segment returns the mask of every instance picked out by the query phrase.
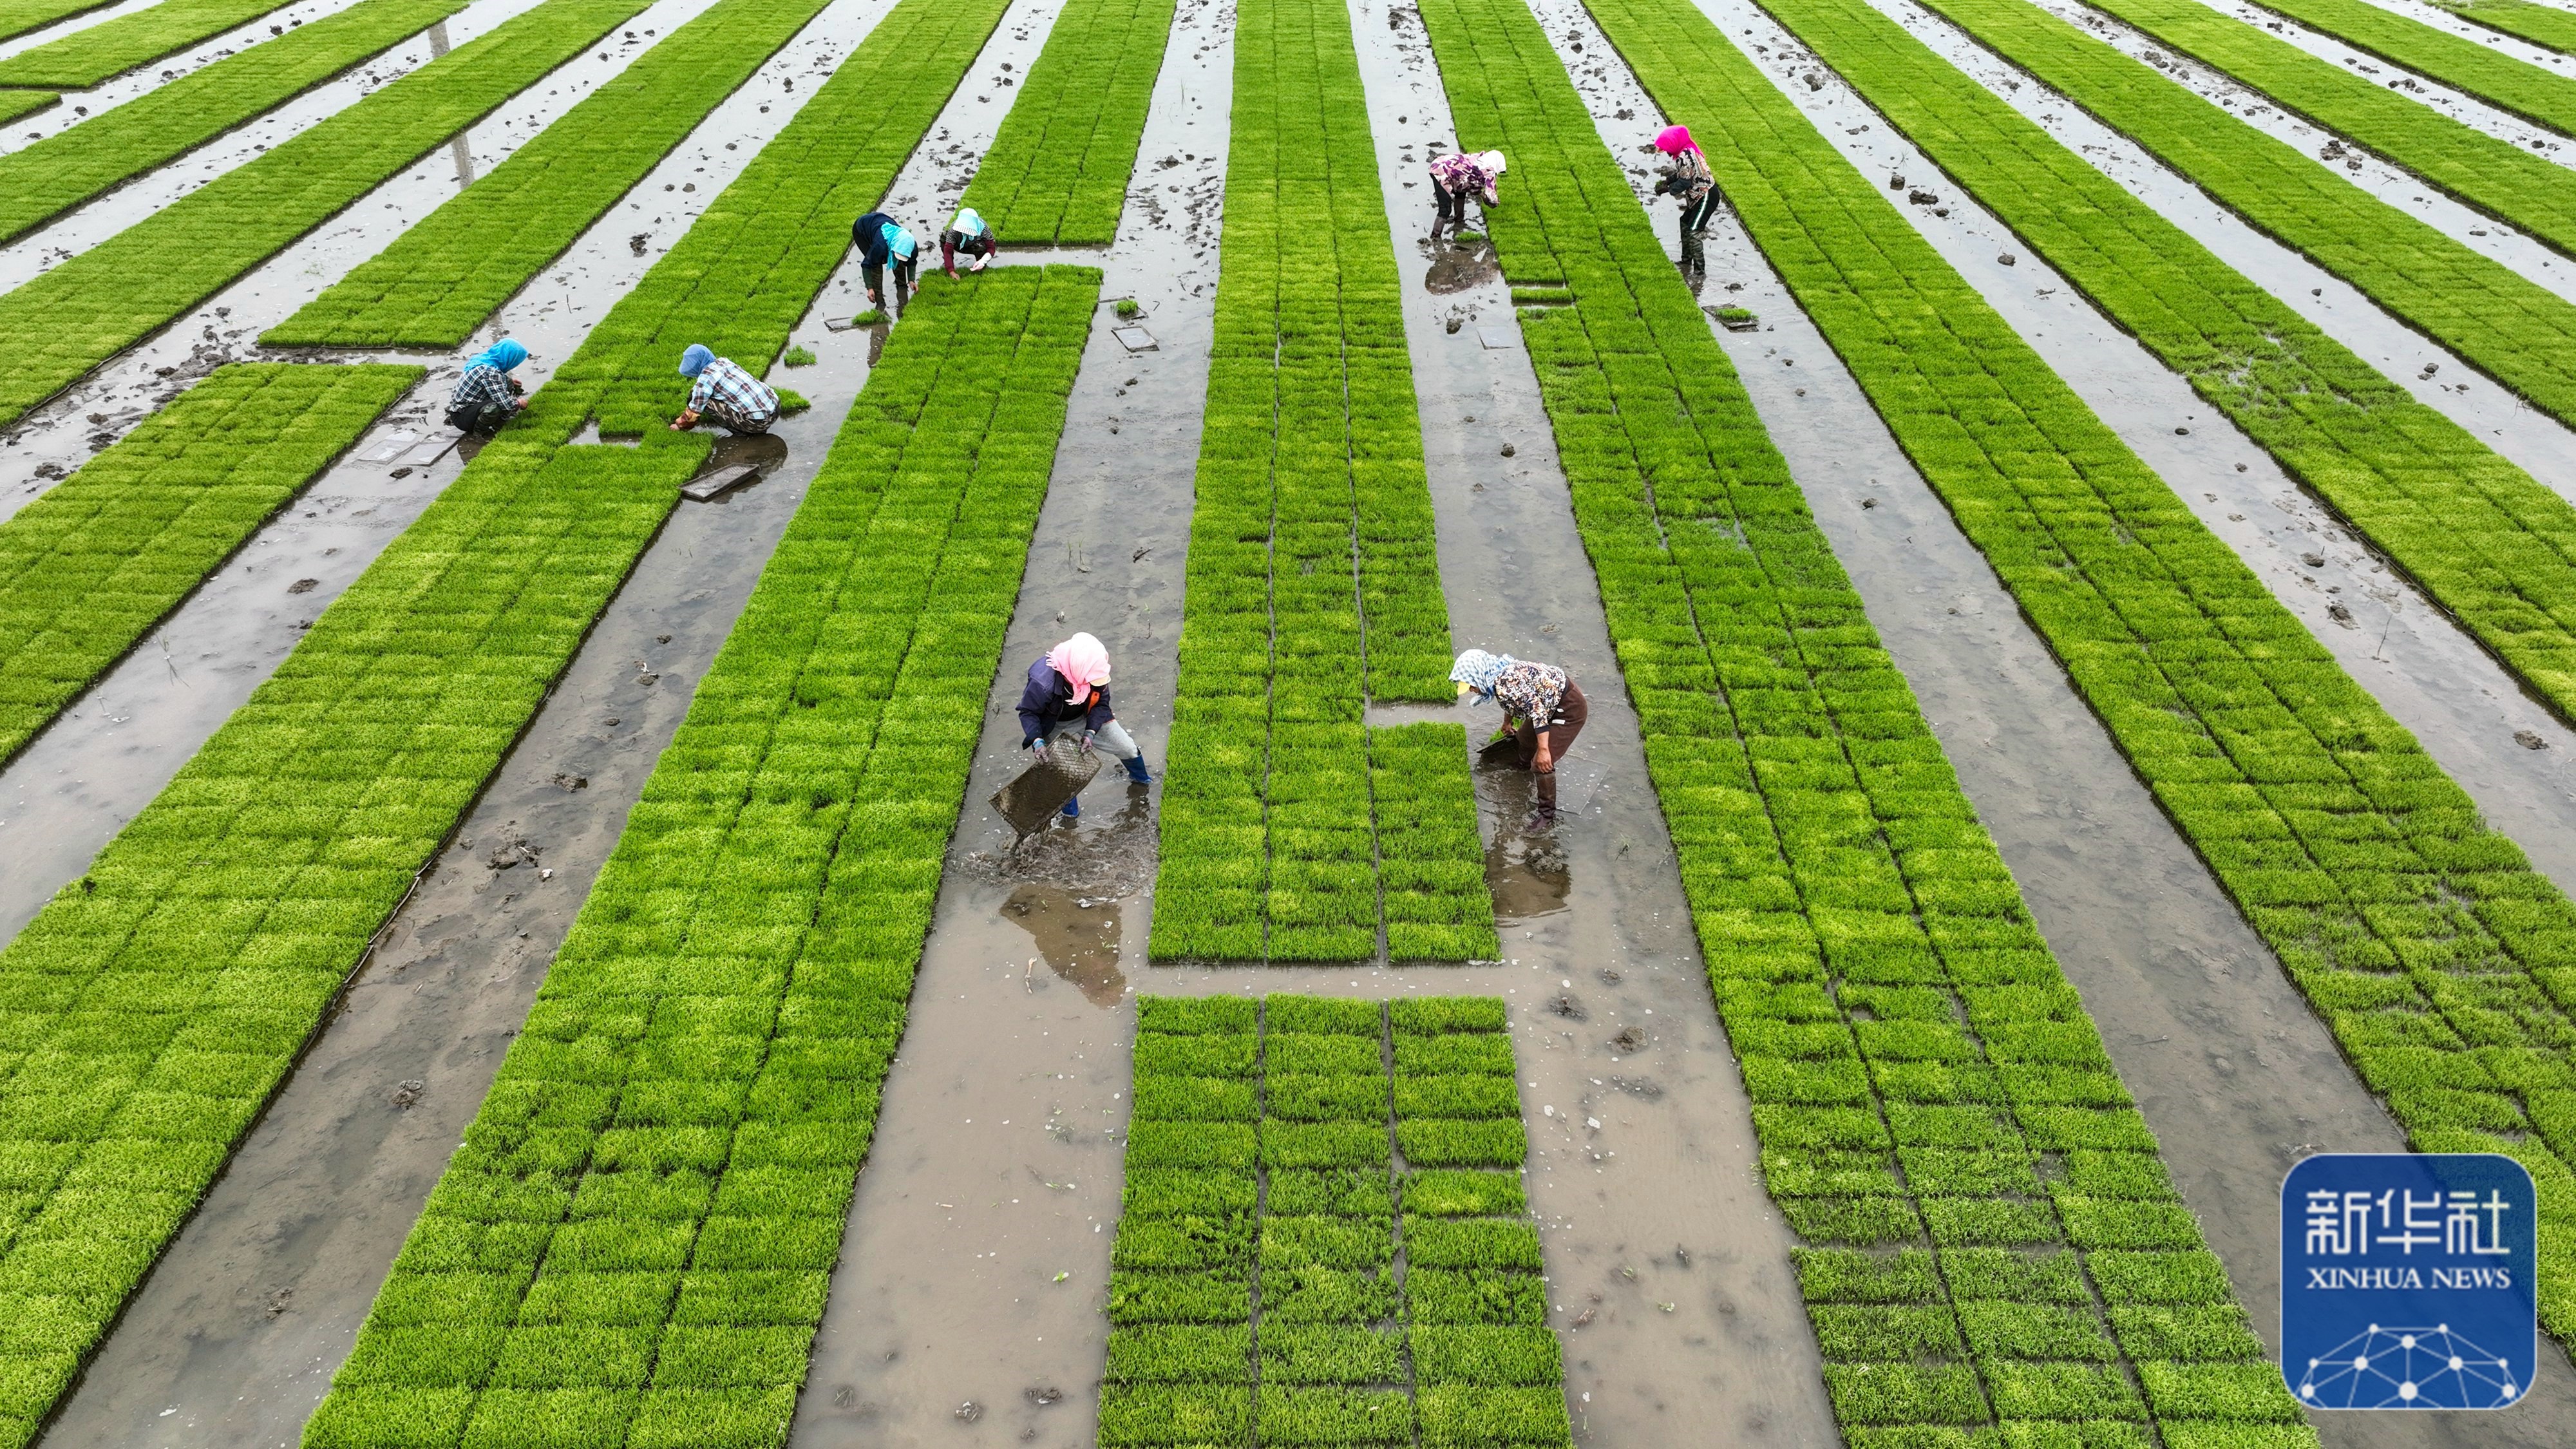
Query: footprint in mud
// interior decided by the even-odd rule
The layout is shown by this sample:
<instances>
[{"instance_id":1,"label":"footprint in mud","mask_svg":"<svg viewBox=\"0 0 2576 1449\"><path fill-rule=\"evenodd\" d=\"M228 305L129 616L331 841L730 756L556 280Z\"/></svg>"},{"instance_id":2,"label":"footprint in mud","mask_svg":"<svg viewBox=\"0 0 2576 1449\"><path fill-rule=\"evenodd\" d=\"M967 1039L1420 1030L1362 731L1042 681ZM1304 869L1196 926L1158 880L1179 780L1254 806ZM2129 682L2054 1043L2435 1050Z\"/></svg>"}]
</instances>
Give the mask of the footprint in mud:
<instances>
[{"instance_id":1,"label":"footprint in mud","mask_svg":"<svg viewBox=\"0 0 2576 1449\"><path fill-rule=\"evenodd\" d=\"M1127 983L1119 967L1122 921L1117 901L1085 896L1059 885L1032 882L1021 885L1005 900L999 914L1004 921L1018 925L1029 933L1054 975L1075 985L1092 1004L1109 1009L1121 1004Z\"/></svg>"}]
</instances>

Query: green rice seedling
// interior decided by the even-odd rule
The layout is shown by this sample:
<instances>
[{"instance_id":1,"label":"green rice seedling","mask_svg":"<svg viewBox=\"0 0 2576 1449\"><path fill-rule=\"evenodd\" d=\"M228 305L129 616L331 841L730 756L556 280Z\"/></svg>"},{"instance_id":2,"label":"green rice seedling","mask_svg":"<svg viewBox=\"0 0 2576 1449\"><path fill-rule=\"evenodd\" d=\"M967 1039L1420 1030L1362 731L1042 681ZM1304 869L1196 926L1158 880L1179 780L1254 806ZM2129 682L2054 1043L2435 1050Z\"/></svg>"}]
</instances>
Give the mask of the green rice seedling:
<instances>
[{"instance_id":1,"label":"green rice seedling","mask_svg":"<svg viewBox=\"0 0 2576 1449\"><path fill-rule=\"evenodd\" d=\"M1052 466L1052 447L1001 446L1011 400L1052 399L1043 442L1058 434L1100 282L1094 269L1009 270L975 288L934 290L880 361L637 808L665 816L623 835L549 972L534 1012L407 1243L379 1305L305 1434L313 1449L400 1437L449 1445L529 1436L527 1394L580 1395L585 1433L615 1424L631 1442L779 1442L821 1308L820 1294L743 1305L718 1324L681 1316L692 1281L831 1270L904 1009L981 715ZM1121 1322L1189 1324L1228 1306L1255 1242L1245 1193L1257 1146L1241 1084L1230 1077L1148 1073L1128 1151L1143 1172L1112 1252ZM498 1314L428 1334L401 1321L407 1278L437 1280L495 1219L519 1231L510 1258L528 1263ZM670 1274L681 1297L646 1296L614 1330L566 1330L530 1308L580 1294L597 1275ZM816 685L863 680L891 719L943 719L952 739L929 770L922 737L801 718ZM615 1084L613 1109L537 1130L553 1094L593 1080ZM761 745L718 795L697 755L751 730ZM457 1413L426 1424L409 1398L420 1361L436 1362ZM811 805L807 745L829 741L844 790ZM636 939L631 924L648 910L675 923L673 943ZM789 901L802 930L754 934ZM1225 1034L1147 1032L1146 1039L1222 1045ZM863 898L833 888L856 877L873 883ZM1198 1343L1197 1361L1221 1362L1224 1346Z\"/></svg>"},{"instance_id":2,"label":"green rice seedling","mask_svg":"<svg viewBox=\"0 0 2576 1449\"><path fill-rule=\"evenodd\" d=\"M161 0L147 8L114 18L0 61L0 86L33 86L86 90L118 74L209 39L282 7L287 0ZM59 16L95 7L77 4L66 10L63 0L39 0L24 9ZM0 19L0 33L35 28L22 22L14 30L10 19Z\"/></svg>"},{"instance_id":3,"label":"green rice seedling","mask_svg":"<svg viewBox=\"0 0 2576 1449\"><path fill-rule=\"evenodd\" d=\"M2563 53L2576 55L2576 19L2563 10L2531 0L2429 0L2460 19Z\"/></svg>"},{"instance_id":4,"label":"green rice seedling","mask_svg":"<svg viewBox=\"0 0 2576 1449\"><path fill-rule=\"evenodd\" d=\"M2475 42L2394 12L2351 0L2263 0L2263 8L2562 134L2576 134L2576 82Z\"/></svg>"},{"instance_id":5,"label":"green rice seedling","mask_svg":"<svg viewBox=\"0 0 2576 1449\"><path fill-rule=\"evenodd\" d=\"M810 409L811 404L808 399L790 389L777 388L781 414L793 415Z\"/></svg>"},{"instance_id":6,"label":"green rice seedling","mask_svg":"<svg viewBox=\"0 0 2576 1449\"><path fill-rule=\"evenodd\" d=\"M2101 1064L2099 1042L1819 531L1699 308L1675 273L1547 38L1525 8L1502 0L1427 0L1421 9L1463 147L1499 147L1546 183L1491 219L1507 277L1563 277L1574 302L1523 324L1680 864L1717 1001L1751 1096L1767 1186L1801 1242L1796 1261L1824 1351L1827 1390L1854 1443L2124 1442L2140 1400L2074 1392L2109 1361L2130 1372L2146 1358L2088 1298L2026 1340L1972 1339L1959 1324L1964 1285L1981 1257L2085 1264L2134 1250L2077 1244L2034 1164L2043 1152L2155 1154L2155 1143ZM1688 4L1597 2L1593 12L1675 118L1693 126L1755 239L1786 249L1805 202L1848 221L1801 241L1811 265L1884 247L1875 222L1916 235L1776 92ZM2185 1403L2152 1421L2172 1442L2275 1430L2270 1411ZM1798 297L1830 337L1880 304L1933 333L1982 304L1943 297L1941 310L1846 300L1831 311L1804 289ZM1464 1054L1413 1049L1398 1040L1398 1073L1457 1074ZM1726 92L1723 117L1670 100L1674 71ZM1426 1238L1447 1262L1514 1251L1509 1239ZM1995 1271L1985 1281L1999 1301L2043 1302L2037 1281ZM2165 1193L2160 1174L2101 1168L2098 1181ZM1410 1269L1411 1292L1465 1295L1457 1280L1411 1285L1442 1269ZM1470 1298L1460 1316L1528 1311ZM1937 257L1882 268L1888 288ZM1776 184L1747 154L1803 174ZM2217 1267L2197 1243L2172 1255Z\"/></svg>"},{"instance_id":7,"label":"green rice seedling","mask_svg":"<svg viewBox=\"0 0 2576 1449\"><path fill-rule=\"evenodd\" d=\"M463 8L465 0L365 0L171 81L0 158L0 240L13 239L122 182L163 165ZM164 3L0 62L0 84L83 89L99 80L97 50L107 33L177 8ZM217 9L276 8L256 0L219 0Z\"/></svg>"},{"instance_id":8,"label":"green rice seedling","mask_svg":"<svg viewBox=\"0 0 2576 1449\"><path fill-rule=\"evenodd\" d=\"M2254 226L2361 291L2384 309L2561 422L2576 417L2576 305L2402 211L2111 46L2022 0L1932 0L1928 7L2153 154ZM2576 256L2576 175L2188 0L2119 0L2103 8L2271 94L2282 104L2410 169L2426 181Z\"/></svg>"},{"instance_id":9,"label":"green rice seedling","mask_svg":"<svg viewBox=\"0 0 2576 1449\"><path fill-rule=\"evenodd\" d=\"M0 0L0 40L5 40L43 28L64 19L101 8L113 0Z\"/></svg>"},{"instance_id":10,"label":"green rice seedling","mask_svg":"<svg viewBox=\"0 0 2576 1449\"><path fill-rule=\"evenodd\" d=\"M1122 298L1113 304L1113 309L1118 317L1125 319L1131 319L1141 314L1141 306L1131 298Z\"/></svg>"},{"instance_id":11,"label":"green rice seedling","mask_svg":"<svg viewBox=\"0 0 2576 1449\"><path fill-rule=\"evenodd\" d=\"M889 319L886 313L879 309L872 308L856 313L852 319L853 326L873 326L886 324Z\"/></svg>"},{"instance_id":12,"label":"green rice seedling","mask_svg":"<svg viewBox=\"0 0 2576 1449\"><path fill-rule=\"evenodd\" d=\"M813 366L818 360L815 354L800 345L788 348L781 358L782 365L789 367Z\"/></svg>"},{"instance_id":13,"label":"green rice seedling","mask_svg":"<svg viewBox=\"0 0 2576 1449\"><path fill-rule=\"evenodd\" d=\"M569 445L589 417L626 388L648 408L676 401L661 329L685 330L736 356L772 356L844 253L846 215L883 195L1004 7L905 0L456 481L316 622L272 676L99 858L0 954L31 1052L17 1063L0 1137L43 1172L17 1187L29 1226L0 1257L0 1274L49 1303L45 1340L2 1345L13 1433L40 1420L302 1046L364 948L524 727L707 453L706 439L658 430L635 448ZM722 881L695 932L726 953L698 976L673 978L665 965L682 939L659 913L588 918L515 1043L553 1082L505 1081L435 1198L464 1205L424 1222L385 1293L382 1329L490 1325L417 1280L485 1283L455 1300L507 1319L586 1160L600 1172L721 1173L728 1166L849 1175L864 1152L878 1070L900 1032L899 1000L921 941L969 746L918 752L894 775L952 799L874 811L869 856L840 868L873 884L865 903L832 894L804 913L806 938L841 954L804 957L798 989L770 1012L722 996L778 989L786 944L762 903L820 880L853 799L903 800L854 768L849 736L884 716L821 701L894 698L902 671L884 655L843 653L798 703L702 682L695 699L725 722L682 733L626 825L635 850L687 848L711 788L743 789L760 757L733 744L745 728L784 730L796 804L774 793L743 817L741 859L685 879ZM812 1210L761 1234L721 1195L701 1241L675 1300L683 1320L737 1298L782 1332L814 1321L838 1218ZM978 548L988 516L1022 549L1049 467L1046 449L1013 443L986 468L947 448L932 473L990 478L989 505L971 513L966 551L992 569L941 607L984 622L1009 611L1021 552ZM993 307L1019 305L1023 355L1068 383L1097 297L1097 275L1074 268L994 289ZM732 1426L692 1388L655 1398L647 1386L647 1433L702 1443L784 1431L775 1388ZM376 1419L465 1414L463 1397L383 1384L337 1403L316 1442L382 1442ZM610 1223L567 1237L566 1272L670 1260L672 1245ZM627 1121L598 1073L641 1040L681 1074L643 1085ZM980 699L991 678L958 655L914 672ZM693 1035L717 1061L766 1061L750 1084L699 1080ZM792 584L787 616L819 630L836 586ZM911 692L908 718L957 718L961 697ZM932 577L909 544L901 577L876 593L893 602ZM634 1001L675 982L715 992L648 1013ZM738 1140L704 1121L739 1108L764 1117ZM912 425L868 412L868 454ZM192 990L162 986L156 964L188 960ZM129 1185L133 1209L102 1213L98 1189ZM977 356L1010 326L1006 315L975 324ZM816 785L813 752L826 746L839 771ZM873 511L853 507L830 521L863 528ZM760 649L795 643L781 628Z\"/></svg>"},{"instance_id":14,"label":"green rice seedling","mask_svg":"<svg viewBox=\"0 0 2576 1449\"><path fill-rule=\"evenodd\" d=\"M2420 1149L2509 1151L2545 1175L2564 1172L2576 1142L2549 1124L2571 1004L2561 959L2576 907L2479 819L2471 801L2273 597L2258 578L2100 424L1862 178L1815 136L1787 131L1786 102L1712 27L1657 0L1595 5L1622 45L1652 30L1658 48L1642 74L1674 114L1722 135L1711 157L1747 222L1972 540L1986 553L2140 774ZM2098 1063L2059 1035L2003 1036L1991 998L1967 1007L2032 1151L2146 1152L2152 1141ZM2203 1273L2161 1174L2088 1162L2087 1171L2125 1205L2109 1213L2085 1202L2090 1188L2053 1185L2061 1222L2096 1282L2119 1253L2173 1272ZM1955 935L1975 965L1978 997L2028 978L2037 941L2015 922L1990 917ZM1888 1121L1911 1145L1978 1150L1991 1107L1924 1104ZM2539 1224L2544 1260L2576 1256L2576 1223L2552 1212ZM2576 1301L2549 1290L2543 1270L2542 1321L2563 1336L2576 1321ZM1826 262L1815 249L1819 232L1854 259L1875 252L1875 264Z\"/></svg>"},{"instance_id":15,"label":"green rice seedling","mask_svg":"<svg viewBox=\"0 0 2576 1449\"><path fill-rule=\"evenodd\" d=\"M382 412L425 375L410 366L300 367L277 364L235 364L220 369L0 525L0 762L11 757L363 433Z\"/></svg>"},{"instance_id":16,"label":"green rice seedling","mask_svg":"<svg viewBox=\"0 0 2576 1449\"><path fill-rule=\"evenodd\" d=\"M1438 725L1372 731L1361 722L1367 700L1448 701L1449 635L1394 267L1367 129L1327 121L1357 116L1358 68L1345 13L1311 0L1261 0L1240 13L1225 249L1199 465L1151 947L1156 959L1364 960L1384 949L1393 959L1466 960L1497 951L1462 731Z\"/></svg>"},{"instance_id":17,"label":"green rice seedling","mask_svg":"<svg viewBox=\"0 0 2576 1449\"><path fill-rule=\"evenodd\" d=\"M455 347L494 311L630 190L698 124L821 10L823 0L724 0L668 35L484 175L261 337L270 344ZM785 365L810 365L813 354L794 347Z\"/></svg>"},{"instance_id":18,"label":"green rice seedling","mask_svg":"<svg viewBox=\"0 0 2576 1449\"><path fill-rule=\"evenodd\" d=\"M1173 0L1072 0L1060 13L960 204L978 210L1009 243L1107 246L1116 236L1153 89L1164 56L1175 9ZM1135 303L1121 299L1117 315L1135 316Z\"/></svg>"},{"instance_id":19,"label":"green rice seedling","mask_svg":"<svg viewBox=\"0 0 2576 1449\"><path fill-rule=\"evenodd\" d=\"M0 92L0 126L43 111L59 103L60 95L51 92L25 90Z\"/></svg>"},{"instance_id":20,"label":"green rice seedling","mask_svg":"<svg viewBox=\"0 0 2576 1449\"><path fill-rule=\"evenodd\" d=\"M1213 1423L1234 1442L1413 1445L1416 1433L1441 1444L1568 1445L1560 1348L1547 1328L1537 1238L1520 1191L1521 1152L1481 1170L1404 1170L1387 1146L1419 1128L1508 1126L1485 1095L1462 1100L1471 1120L1407 1120L1398 1101L1409 1084L1434 1086L1412 1096L1446 1106L1436 1082L1389 1070L1407 1039L1443 1038L1455 1028L1508 1051L1499 999L1401 1001L1394 1016L1374 1001L1271 995L1250 1015L1250 1001L1141 998L1125 1203L1113 1247L1112 1325L1098 1434L1104 1446L1171 1445ZM1152 1129L1204 1130L1208 1088L1169 1065L1219 1053L1255 1063L1241 1087L1259 1101L1262 1164L1228 1174L1227 1195L1174 1196L1161 1166L1172 1140ZM1355 1159L1328 1166L1292 1165L1310 1145L1340 1141Z\"/></svg>"}]
</instances>

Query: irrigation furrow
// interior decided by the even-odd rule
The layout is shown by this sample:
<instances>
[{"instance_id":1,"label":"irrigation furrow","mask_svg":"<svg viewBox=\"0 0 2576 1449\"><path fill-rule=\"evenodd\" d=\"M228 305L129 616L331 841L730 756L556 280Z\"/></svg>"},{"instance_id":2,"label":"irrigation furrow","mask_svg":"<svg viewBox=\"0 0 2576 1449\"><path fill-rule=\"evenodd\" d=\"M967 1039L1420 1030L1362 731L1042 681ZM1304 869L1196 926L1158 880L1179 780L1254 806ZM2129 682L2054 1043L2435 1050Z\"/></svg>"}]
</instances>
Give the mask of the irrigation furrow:
<instances>
[{"instance_id":1,"label":"irrigation furrow","mask_svg":"<svg viewBox=\"0 0 2576 1449\"><path fill-rule=\"evenodd\" d=\"M9 39L51 26L61 21L117 2L117 0L11 0L0 8L0 40Z\"/></svg>"},{"instance_id":2,"label":"irrigation furrow","mask_svg":"<svg viewBox=\"0 0 2576 1449\"><path fill-rule=\"evenodd\" d=\"M1028 75L991 151L981 158L965 198L1010 245L1107 246L1117 234L1138 147L1175 14L1174 0L1071 0L1050 30L1049 43Z\"/></svg>"},{"instance_id":3,"label":"irrigation furrow","mask_svg":"<svg viewBox=\"0 0 2576 1449\"><path fill-rule=\"evenodd\" d=\"M158 4L87 28L56 41L0 60L0 87L31 87L78 91L258 20L283 7L288 0L162 0Z\"/></svg>"},{"instance_id":4,"label":"irrigation furrow","mask_svg":"<svg viewBox=\"0 0 2576 1449\"><path fill-rule=\"evenodd\" d=\"M2527 0L2426 0L2430 3L2466 22L2526 41L2534 45L2565 54L2576 54L2576 19L2563 9Z\"/></svg>"},{"instance_id":5,"label":"irrigation furrow","mask_svg":"<svg viewBox=\"0 0 2576 1449\"><path fill-rule=\"evenodd\" d=\"M2263 11L2279 15L2326 38L2377 57L2564 135L2576 134L2576 81L2365 0L2254 0ZM2415 84L2403 75L2385 86L2400 91Z\"/></svg>"}]
</instances>

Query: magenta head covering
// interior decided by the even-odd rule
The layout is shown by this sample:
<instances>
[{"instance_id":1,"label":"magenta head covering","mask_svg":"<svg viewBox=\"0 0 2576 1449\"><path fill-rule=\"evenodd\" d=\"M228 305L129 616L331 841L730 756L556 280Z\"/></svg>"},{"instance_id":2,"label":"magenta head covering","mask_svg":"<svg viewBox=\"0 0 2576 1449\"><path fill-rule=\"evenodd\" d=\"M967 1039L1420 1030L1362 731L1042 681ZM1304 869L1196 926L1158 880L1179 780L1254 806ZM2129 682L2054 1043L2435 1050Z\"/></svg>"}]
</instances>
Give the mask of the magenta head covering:
<instances>
[{"instance_id":1,"label":"magenta head covering","mask_svg":"<svg viewBox=\"0 0 2576 1449\"><path fill-rule=\"evenodd\" d=\"M1051 650L1046 658L1047 664L1068 681L1077 693L1108 683L1111 672L1109 658L1102 643L1089 633L1077 633Z\"/></svg>"},{"instance_id":2,"label":"magenta head covering","mask_svg":"<svg viewBox=\"0 0 2576 1449\"><path fill-rule=\"evenodd\" d=\"M1657 150L1666 154L1677 154L1685 149L1696 152L1700 149L1694 143L1686 126L1675 125L1666 128L1655 137L1654 145Z\"/></svg>"}]
</instances>

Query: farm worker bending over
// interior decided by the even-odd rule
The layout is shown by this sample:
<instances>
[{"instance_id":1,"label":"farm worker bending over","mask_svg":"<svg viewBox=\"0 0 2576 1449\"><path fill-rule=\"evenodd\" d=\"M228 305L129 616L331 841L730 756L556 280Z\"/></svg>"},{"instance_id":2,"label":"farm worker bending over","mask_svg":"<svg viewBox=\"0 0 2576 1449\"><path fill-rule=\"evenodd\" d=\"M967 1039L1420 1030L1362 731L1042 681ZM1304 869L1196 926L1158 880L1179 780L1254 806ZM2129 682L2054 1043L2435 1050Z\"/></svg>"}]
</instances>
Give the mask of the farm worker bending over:
<instances>
[{"instance_id":1,"label":"farm worker bending over","mask_svg":"<svg viewBox=\"0 0 2576 1449\"><path fill-rule=\"evenodd\" d=\"M882 293L884 268L891 262L894 272L895 291L894 304L899 311L906 298L906 289L913 286L918 263L918 241L907 228L881 212L869 212L853 224L853 242L860 250L864 285L870 302L881 307L886 303Z\"/></svg>"},{"instance_id":2,"label":"farm worker bending over","mask_svg":"<svg viewBox=\"0 0 2576 1449\"><path fill-rule=\"evenodd\" d=\"M737 434L764 433L777 418L781 402L777 393L731 360L715 356L709 348L694 343L687 348L679 368L680 375L695 380L688 404L670 426L671 430L691 430L703 419L712 421Z\"/></svg>"},{"instance_id":3,"label":"farm worker bending over","mask_svg":"<svg viewBox=\"0 0 2576 1449\"><path fill-rule=\"evenodd\" d=\"M1555 763L1571 746L1587 718L1586 698L1562 668L1469 649L1458 656L1450 676L1461 700L1479 699L1497 702L1507 717L1497 738L1517 741L1522 766L1536 772L1537 808L1523 828L1532 833L1553 829L1558 815Z\"/></svg>"},{"instance_id":4,"label":"farm worker bending over","mask_svg":"<svg viewBox=\"0 0 2576 1449\"><path fill-rule=\"evenodd\" d=\"M1024 731L1024 748L1041 751L1056 735L1081 728L1086 744L1095 737L1124 763L1131 783L1142 786L1152 782L1139 748L1114 718L1109 701L1110 663L1104 646L1089 633L1076 633L1031 665L1017 712ZM1061 811L1067 817L1079 817L1078 798L1068 800Z\"/></svg>"},{"instance_id":5,"label":"farm worker bending over","mask_svg":"<svg viewBox=\"0 0 2576 1449\"><path fill-rule=\"evenodd\" d=\"M449 425L469 433L492 433L524 407L522 383L507 375L530 356L524 346L515 340L504 339L467 361L445 417Z\"/></svg>"},{"instance_id":6,"label":"farm worker bending over","mask_svg":"<svg viewBox=\"0 0 2576 1449\"><path fill-rule=\"evenodd\" d=\"M1655 193L1676 196L1683 202L1680 220L1681 264L1686 271L1705 276L1704 238L1709 219L1722 197L1710 167L1685 126L1666 127L1655 139L1654 147L1668 158Z\"/></svg>"},{"instance_id":7,"label":"farm worker bending over","mask_svg":"<svg viewBox=\"0 0 2576 1449\"><path fill-rule=\"evenodd\" d=\"M1438 209L1434 230L1435 240L1443 225L1464 226L1469 195L1476 195L1484 208L1497 204L1499 181L1507 166L1502 152L1490 150L1478 153L1444 155L1432 160L1429 165Z\"/></svg>"},{"instance_id":8,"label":"farm worker bending over","mask_svg":"<svg viewBox=\"0 0 2576 1449\"><path fill-rule=\"evenodd\" d=\"M970 271L981 272L997 250L997 238L989 224L972 208L961 208L940 240L944 272L951 280L956 278L956 260L961 253L971 258Z\"/></svg>"}]
</instances>

